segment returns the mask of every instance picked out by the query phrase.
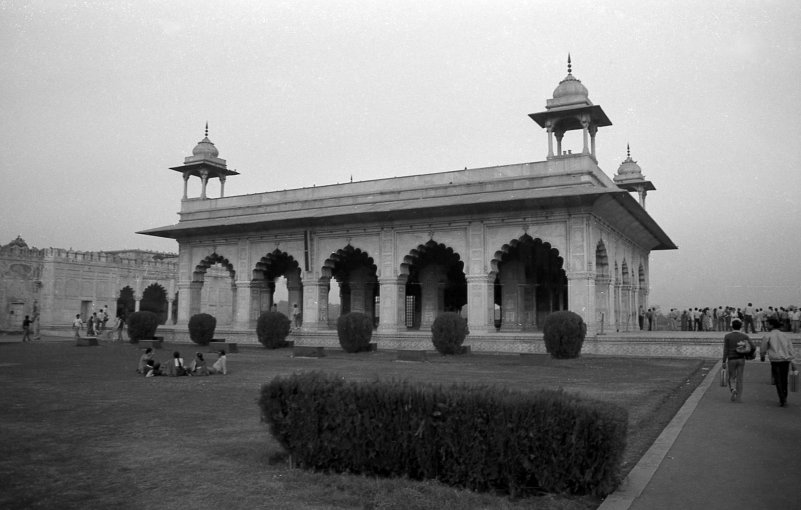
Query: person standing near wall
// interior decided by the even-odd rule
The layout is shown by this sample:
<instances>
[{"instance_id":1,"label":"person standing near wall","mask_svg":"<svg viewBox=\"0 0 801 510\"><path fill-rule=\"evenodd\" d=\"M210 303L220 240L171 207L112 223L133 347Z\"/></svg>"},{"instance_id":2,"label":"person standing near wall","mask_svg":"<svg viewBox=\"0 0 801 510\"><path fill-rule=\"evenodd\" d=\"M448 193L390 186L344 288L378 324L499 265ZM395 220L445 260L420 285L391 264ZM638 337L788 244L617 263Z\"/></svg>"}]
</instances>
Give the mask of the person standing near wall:
<instances>
[{"instance_id":1,"label":"person standing near wall","mask_svg":"<svg viewBox=\"0 0 801 510\"><path fill-rule=\"evenodd\" d=\"M117 341L123 341L123 332L125 324L125 320L124 316L121 311L117 315L115 327L117 335Z\"/></svg>"},{"instance_id":2,"label":"person standing near wall","mask_svg":"<svg viewBox=\"0 0 801 510\"><path fill-rule=\"evenodd\" d=\"M298 328L301 326L301 322L300 311L297 304L293 304L292 314L292 319L294 326L294 327Z\"/></svg>"},{"instance_id":3,"label":"person standing near wall","mask_svg":"<svg viewBox=\"0 0 801 510\"><path fill-rule=\"evenodd\" d=\"M80 314L76 314L75 318L72 325L74 333L76 339L80 338L80 330L81 330L83 326L83 322L81 319Z\"/></svg>"},{"instance_id":4,"label":"person standing near wall","mask_svg":"<svg viewBox=\"0 0 801 510\"><path fill-rule=\"evenodd\" d=\"M33 321L29 319L29 315L26 315L22 323L23 335L22 342L31 342L30 332L31 326Z\"/></svg>"},{"instance_id":5,"label":"person standing near wall","mask_svg":"<svg viewBox=\"0 0 801 510\"><path fill-rule=\"evenodd\" d=\"M774 317L768 320L768 324L769 332L763 337L760 348L760 359L763 363L767 355L771 364L771 372L774 379L779 400L779 405L784 408L787 404L788 376L790 368L794 361L795 355L792 343L787 336L780 329L780 320Z\"/></svg>"}]
</instances>

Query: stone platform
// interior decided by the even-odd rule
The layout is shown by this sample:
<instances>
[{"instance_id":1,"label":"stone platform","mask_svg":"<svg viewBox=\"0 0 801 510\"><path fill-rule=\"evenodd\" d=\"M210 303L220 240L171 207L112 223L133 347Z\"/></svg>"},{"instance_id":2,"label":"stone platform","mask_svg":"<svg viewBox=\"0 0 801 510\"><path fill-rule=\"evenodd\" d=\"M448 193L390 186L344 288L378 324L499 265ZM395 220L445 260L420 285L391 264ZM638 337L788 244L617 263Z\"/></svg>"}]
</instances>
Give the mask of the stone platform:
<instances>
[{"instance_id":1,"label":"stone platform","mask_svg":"<svg viewBox=\"0 0 801 510\"><path fill-rule=\"evenodd\" d=\"M583 344L582 353L587 354L641 357L664 357L668 358L683 357L716 359L721 356L723 332L645 331L607 333L588 337ZM474 334L468 335L465 345L470 347L471 353L509 353L534 354L546 352L541 332L494 332L482 335ZM435 352L430 332L407 331L393 334L374 333L372 341L376 343L378 350L421 350ZM336 330L320 331L301 331L293 332L287 339L299 346L316 346L332 349L340 349ZM260 345L254 330L246 331L218 328L218 334L229 342L237 343L239 347ZM157 332L168 343L192 343L187 330L176 326L160 326ZM42 334L70 337L74 336L70 327L43 330ZM801 351L801 336L789 334L796 347ZM763 332L749 335L755 340L761 340Z\"/></svg>"}]
</instances>

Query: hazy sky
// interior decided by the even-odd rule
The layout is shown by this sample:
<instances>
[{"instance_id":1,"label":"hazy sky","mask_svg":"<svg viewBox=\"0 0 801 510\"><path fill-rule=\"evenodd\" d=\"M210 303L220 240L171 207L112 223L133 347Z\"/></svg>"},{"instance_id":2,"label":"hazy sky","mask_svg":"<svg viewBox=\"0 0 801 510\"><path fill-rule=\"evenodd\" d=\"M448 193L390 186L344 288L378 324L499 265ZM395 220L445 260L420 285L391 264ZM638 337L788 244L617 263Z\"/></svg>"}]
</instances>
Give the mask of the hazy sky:
<instances>
[{"instance_id":1,"label":"hazy sky","mask_svg":"<svg viewBox=\"0 0 801 510\"><path fill-rule=\"evenodd\" d=\"M181 175L167 168L179 165L201 138L208 120L210 137L230 167L242 173L226 182L226 196L315 185L545 160L547 136L527 115L541 110L566 71L566 53L572 53L573 72L614 123L597 134L599 166L611 177L626 156L626 144L657 190L648 194L647 209L680 249L651 253L651 303L667 307L758 304L769 305L801 304L801 149L801 4L796 1L674 2L434 1L157 1L73 2L0 0L0 138L3 144L0 244L21 235L31 246L97 250L143 248L177 252L175 241L134 234L140 230L176 223L182 192ZM580 149L580 137L567 137L565 149ZM220 192L216 180L209 188L212 198ZM198 182L189 195L199 195Z\"/></svg>"}]
</instances>

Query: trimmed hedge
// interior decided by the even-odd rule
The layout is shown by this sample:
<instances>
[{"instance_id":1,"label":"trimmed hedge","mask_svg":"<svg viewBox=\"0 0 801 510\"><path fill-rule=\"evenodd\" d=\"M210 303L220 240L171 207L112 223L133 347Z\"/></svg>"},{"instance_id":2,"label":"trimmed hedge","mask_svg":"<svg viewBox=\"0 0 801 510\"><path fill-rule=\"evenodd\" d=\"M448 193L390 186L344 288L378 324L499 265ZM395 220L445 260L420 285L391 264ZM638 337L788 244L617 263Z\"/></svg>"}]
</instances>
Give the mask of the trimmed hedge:
<instances>
[{"instance_id":1,"label":"trimmed hedge","mask_svg":"<svg viewBox=\"0 0 801 510\"><path fill-rule=\"evenodd\" d=\"M208 345L213 338L216 327L216 318L209 314L201 313L192 316L188 323L188 327L191 340L197 344L202 345Z\"/></svg>"},{"instance_id":2,"label":"trimmed hedge","mask_svg":"<svg viewBox=\"0 0 801 510\"><path fill-rule=\"evenodd\" d=\"M290 344L285 340L289 333L290 329L290 321L282 312L276 312L268 311L262 313L258 318L256 331L259 342L269 349L273 349L285 347Z\"/></svg>"},{"instance_id":3,"label":"trimmed hedge","mask_svg":"<svg viewBox=\"0 0 801 510\"><path fill-rule=\"evenodd\" d=\"M451 312L447 312L437 316L431 327L432 335L432 341L436 350L444 355L461 354L462 350L462 345L469 332L466 319L462 317L457 313Z\"/></svg>"},{"instance_id":4,"label":"trimmed hedge","mask_svg":"<svg viewBox=\"0 0 801 510\"><path fill-rule=\"evenodd\" d=\"M360 312L352 312L340 316L337 320L337 331L340 345L347 353L355 353L369 350L373 329L373 320L367 315Z\"/></svg>"},{"instance_id":5,"label":"trimmed hedge","mask_svg":"<svg viewBox=\"0 0 801 510\"><path fill-rule=\"evenodd\" d=\"M313 470L437 480L450 485L477 491L497 491L517 497L546 492L578 494L607 495L617 488L627 431L627 411L616 405L589 400L557 390L523 393L492 387L414 385L398 381L347 382L339 376L311 372L276 378L261 387L259 406L272 434L299 466Z\"/></svg>"},{"instance_id":6,"label":"trimmed hedge","mask_svg":"<svg viewBox=\"0 0 801 510\"><path fill-rule=\"evenodd\" d=\"M128 334L131 343L136 343L140 340L153 338L159 324L159 319L156 313L148 311L138 311L130 314L127 320Z\"/></svg>"},{"instance_id":7,"label":"trimmed hedge","mask_svg":"<svg viewBox=\"0 0 801 510\"><path fill-rule=\"evenodd\" d=\"M585 324L581 316L571 311L560 311L549 314L545 319L543 326L543 334L546 350L553 358L560 359L569 359L579 357L581 352L587 329Z\"/></svg>"}]
</instances>

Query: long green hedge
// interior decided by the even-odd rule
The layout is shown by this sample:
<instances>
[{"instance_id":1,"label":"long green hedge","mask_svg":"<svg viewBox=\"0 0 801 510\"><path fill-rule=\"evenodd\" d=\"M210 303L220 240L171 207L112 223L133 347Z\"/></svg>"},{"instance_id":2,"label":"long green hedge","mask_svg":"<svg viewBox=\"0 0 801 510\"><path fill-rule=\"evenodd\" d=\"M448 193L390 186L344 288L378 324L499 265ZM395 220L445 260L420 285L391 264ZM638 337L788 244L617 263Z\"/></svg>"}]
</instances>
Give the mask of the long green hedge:
<instances>
[{"instance_id":1,"label":"long green hedge","mask_svg":"<svg viewBox=\"0 0 801 510\"><path fill-rule=\"evenodd\" d=\"M347 382L336 376L315 372L276 378L262 386L259 406L272 434L301 467L323 471L346 472L378 476L407 476L413 479L435 479L444 483L477 491L496 491L519 497L540 492L605 495L613 491L619 482L620 465L626 440L627 412L621 407L586 399L558 390L524 393L491 387L413 385L395 381Z\"/></svg>"}]
</instances>

